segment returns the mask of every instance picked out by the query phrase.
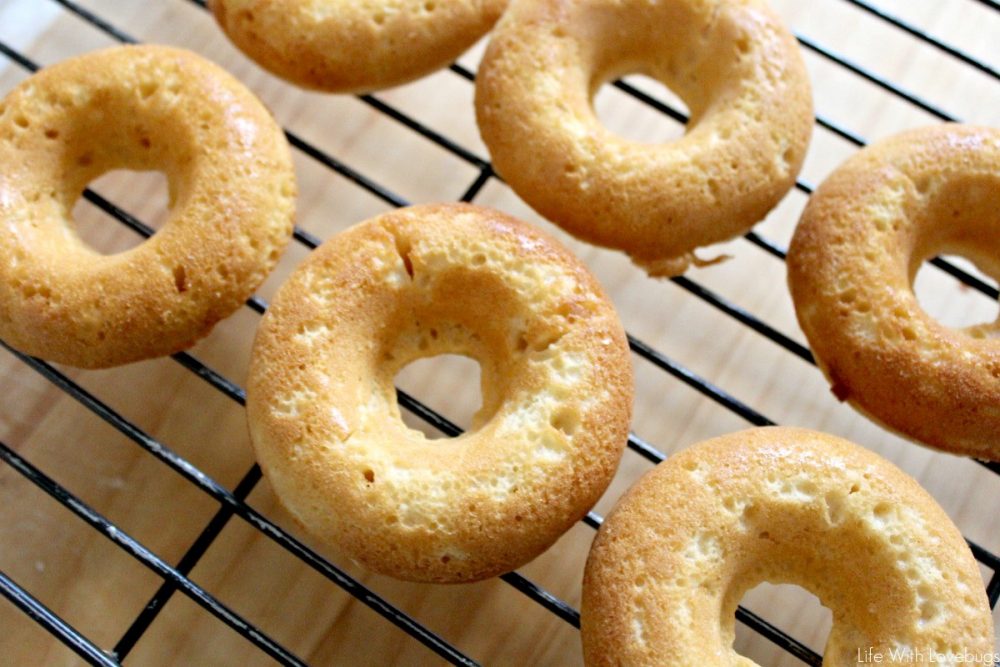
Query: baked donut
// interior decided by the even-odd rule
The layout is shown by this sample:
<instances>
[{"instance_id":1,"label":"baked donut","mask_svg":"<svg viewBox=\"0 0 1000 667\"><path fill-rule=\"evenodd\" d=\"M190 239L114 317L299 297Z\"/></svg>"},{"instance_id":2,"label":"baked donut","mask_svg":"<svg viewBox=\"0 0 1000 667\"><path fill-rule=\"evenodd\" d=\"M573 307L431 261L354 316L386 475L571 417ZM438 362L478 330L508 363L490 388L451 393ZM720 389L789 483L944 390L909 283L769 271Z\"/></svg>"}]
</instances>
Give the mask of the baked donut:
<instances>
[{"instance_id":1,"label":"baked donut","mask_svg":"<svg viewBox=\"0 0 1000 667\"><path fill-rule=\"evenodd\" d=\"M412 207L384 214L341 233L313 252L280 289L262 321L254 345L248 383L247 415L256 456L282 505L312 536L376 571L404 579L432 582L470 582L512 570L540 554L586 513L610 483L628 436L633 388L628 342L611 303L585 267L550 236L497 211L468 205L443 204ZM469 432L455 439L430 441L401 422L392 379L401 368L416 359L445 353L463 354L478 360L482 369L482 405Z\"/></svg>"},{"instance_id":2,"label":"baked donut","mask_svg":"<svg viewBox=\"0 0 1000 667\"><path fill-rule=\"evenodd\" d=\"M331 92L367 92L408 82L447 65L471 46L490 29L505 7L507 0L373 0L365 2L342 0L289 0L282 2L267 0L209 0L209 5L219 25L237 47L267 70L299 86Z\"/></svg>"},{"instance_id":3,"label":"baked donut","mask_svg":"<svg viewBox=\"0 0 1000 667\"><path fill-rule=\"evenodd\" d=\"M957 528L929 494L892 463L846 440L803 429L771 427L748 430L705 441L672 457L648 473L625 494L603 524L591 549L584 574L581 625L585 665L755 665L733 650L735 611L745 593L764 581L792 583L812 591L833 613L833 624L824 652L824 667L856 666L863 654L901 655L899 662L928 663L930 654L993 655L993 621L977 564Z\"/></svg>"},{"instance_id":4,"label":"baked donut","mask_svg":"<svg viewBox=\"0 0 1000 667\"><path fill-rule=\"evenodd\" d=\"M0 108L0 339L24 353L80 367L107 367L172 353L190 346L245 301L273 267L291 236L296 190L290 152L280 128L255 96L224 70L189 51L149 45L115 47L76 57L41 70L13 89ZM160 170L167 175L172 210L163 228L141 245L120 254L103 255L84 244L75 231L71 211L89 182L111 169Z\"/></svg>"},{"instance_id":5,"label":"baked donut","mask_svg":"<svg viewBox=\"0 0 1000 667\"><path fill-rule=\"evenodd\" d=\"M496 170L533 209L583 240L626 252L653 277L681 274L695 259L693 249L740 235L764 217L794 183L808 144L813 121L809 82L796 42L765 3L757 0L514 0L495 29L476 78L476 119ZM602 84L629 73L643 73L664 83L684 99L691 112L685 136L676 142L657 145L629 141L604 128L595 115L591 100Z\"/></svg>"},{"instance_id":6,"label":"baked donut","mask_svg":"<svg viewBox=\"0 0 1000 667\"><path fill-rule=\"evenodd\" d=\"M835 171L812 196L795 233L788 254L788 279L800 324L835 395L883 425L921 443L956 453L1000 462L1000 321L957 330L943 325L922 310L911 287L923 261L940 253L963 255L996 280L1000 274L1000 129L945 124L900 134L859 151Z\"/></svg>"}]
</instances>

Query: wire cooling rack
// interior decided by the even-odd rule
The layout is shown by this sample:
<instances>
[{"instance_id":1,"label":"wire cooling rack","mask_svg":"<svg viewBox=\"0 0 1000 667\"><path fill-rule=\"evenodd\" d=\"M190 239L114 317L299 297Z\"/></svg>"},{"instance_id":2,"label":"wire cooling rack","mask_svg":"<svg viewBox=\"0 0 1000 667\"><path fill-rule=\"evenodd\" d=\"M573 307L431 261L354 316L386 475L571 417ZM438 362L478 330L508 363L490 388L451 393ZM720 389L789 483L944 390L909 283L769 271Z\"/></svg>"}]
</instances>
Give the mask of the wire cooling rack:
<instances>
[{"instance_id":1,"label":"wire cooling rack","mask_svg":"<svg viewBox=\"0 0 1000 667\"><path fill-rule=\"evenodd\" d=\"M0 460L155 575L160 586L113 644L100 642L78 630L13 578L0 570L0 591L16 607L87 662L96 665L116 665L125 661L177 592L185 596L277 662L288 665L306 664L288 648L188 576L235 517L451 664L476 665L478 660L360 581L347 570L324 557L247 501L262 476L255 464L230 488L213 478L85 387L65 371L5 347L9 354L140 448L215 503L215 513L179 558L168 559L155 553L18 452L18 443L0 442ZM473 202L497 178L488 162L475 151L390 104L379 95L363 95L360 100L407 131L416 133L472 168L473 177L462 185L461 201ZM721 387L630 333L629 343L639 362L663 372L752 426L771 425L774 421ZM959 120L954 115L869 68L803 35L797 36L804 50L844 74L861 79L890 97L939 121ZM671 279L682 290L809 365L814 363L811 352L794 338L689 276ZM1000 76L994 66L863 0L826 0L848 4L891 30L934 50L937 56L980 72L986 85L997 86ZM391 188L291 130L285 133L295 150L391 207L410 203ZM806 664L821 665L822 657L813 649L744 607L737 609L738 621ZM514 571L500 579L574 629L579 627L579 611L541 585ZM242 387L189 352L175 354L172 360L241 407L246 399ZM116 15L99 15L70 0L50 0L119 43L137 41L116 25ZM621 80L613 86L658 113L682 124L687 120L683 109L650 93L640 85ZM154 233L154 228L89 188L83 198L144 238ZM997 287L947 259L935 258L931 263L989 301L998 299ZM455 423L401 390L399 404L445 435L454 436L462 431ZM988 573L986 590L992 608L1000 597L1000 556L969 540L973 555ZM816 125L851 148L863 147L865 139L848 127L819 113ZM661 448L633 433L628 440L629 450L655 465L667 456ZM28 72L44 66L7 42L0 41L2 55ZM784 260L784 247L760 233L751 231L744 239L769 255ZM310 251L322 241L316 235L297 226L294 241ZM450 74L471 86L475 74L469 67L454 63ZM256 296L247 301L247 308L260 315L267 303ZM603 518L593 510L582 522L596 530ZM1000 14L1000 5L990 0L968 0ZM814 186L800 179L794 187L808 196ZM980 463L995 474L1000 474L998 464ZM2 516L3 521L19 521L19 516Z\"/></svg>"}]
</instances>

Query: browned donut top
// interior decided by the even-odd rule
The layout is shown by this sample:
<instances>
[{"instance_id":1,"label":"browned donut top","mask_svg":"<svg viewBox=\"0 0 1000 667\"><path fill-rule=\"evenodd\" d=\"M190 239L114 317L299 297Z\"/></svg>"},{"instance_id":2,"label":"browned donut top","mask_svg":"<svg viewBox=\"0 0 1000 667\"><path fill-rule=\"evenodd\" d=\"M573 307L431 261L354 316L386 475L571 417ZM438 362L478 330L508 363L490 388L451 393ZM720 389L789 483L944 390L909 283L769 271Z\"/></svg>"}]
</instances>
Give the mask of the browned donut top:
<instances>
[{"instance_id":1,"label":"browned donut top","mask_svg":"<svg viewBox=\"0 0 1000 667\"><path fill-rule=\"evenodd\" d=\"M646 475L623 497L601 527L588 559L583 585L582 638L586 665L670 665L674 667L755 664L733 650L735 609L746 592L764 581L796 584L812 591L833 614L833 625L824 652L824 667L857 666L859 652L921 651L924 658L912 663L928 665L930 653L988 655L993 651L993 621L977 564L958 530L928 493L890 462L848 441L813 431L774 427L744 431L702 442L668 459Z\"/></svg>"},{"instance_id":2,"label":"browned donut top","mask_svg":"<svg viewBox=\"0 0 1000 667\"><path fill-rule=\"evenodd\" d=\"M266 69L300 86L333 92L366 92L405 83L449 64L490 29L505 7L507 0L302 0L210 0L210 6L219 24L236 46Z\"/></svg>"},{"instance_id":3,"label":"browned donut top","mask_svg":"<svg viewBox=\"0 0 1000 667\"><path fill-rule=\"evenodd\" d=\"M291 236L296 188L289 149L279 126L253 94L227 72L192 52L150 45L116 47L86 54L46 68L19 84L0 106L0 338L26 353L78 366L104 367L172 353L189 346L240 305L267 276ZM123 253L104 256L84 244L76 234L70 212L87 184L108 170L123 169L164 171L170 190L171 213L164 227L143 244Z\"/></svg>"},{"instance_id":4,"label":"browned donut top","mask_svg":"<svg viewBox=\"0 0 1000 667\"><path fill-rule=\"evenodd\" d=\"M921 308L912 290L914 275L925 260L941 253L964 255L997 280L1000 274L1000 129L945 124L904 133L864 148L838 168L812 196L794 236L788 255L789 282L799 321L836 395L886 426L920 442L957 453L1000 461L1000 321L959 330L938 323Z\"/></svg>"},{"instance_id":5,"label":"browned donut top","mask_svg":"<svg viewBox=\"0 0 1000 667\"><path fill-rule=\"evenodd\" d=\"M442 582L478 580L510 570L537 556L586 513L610 482L627 438L633 388L628 344L612 305L584 266L549 236L500 212L472 206L443 204L412 207L379 216L345 231L319 247L282 286L261 324L254 348L248 388L248 420L258 460L284 506L313 536L375 570L405 579ZM466 354L482 366L482 405L471 431L455 439L430 441L401 422L393 382L397 371L414 359L445 353Z\"/></svg>"},{"instance_id":6,"label":"browned donut top","mask_svg":"<svg viewBox=\"0 0 1000 667\"><path fill-rule=\"evenodd\" d=\"M514 0L494 31L477 76L476 93L477 122L498 173L539 213L585 241L623 250L652 275L683 273L698 247L732 238L762 219L793 184L805 154L813 122L809 81L795 41L766 3L756 0L700 1L696 0ZM619 75L643 72L672 88L689 105L691 118L684 138L666 145L643 144L621 138L601 125L590 102L598 88Z\"/></svg>"}]
</instances>

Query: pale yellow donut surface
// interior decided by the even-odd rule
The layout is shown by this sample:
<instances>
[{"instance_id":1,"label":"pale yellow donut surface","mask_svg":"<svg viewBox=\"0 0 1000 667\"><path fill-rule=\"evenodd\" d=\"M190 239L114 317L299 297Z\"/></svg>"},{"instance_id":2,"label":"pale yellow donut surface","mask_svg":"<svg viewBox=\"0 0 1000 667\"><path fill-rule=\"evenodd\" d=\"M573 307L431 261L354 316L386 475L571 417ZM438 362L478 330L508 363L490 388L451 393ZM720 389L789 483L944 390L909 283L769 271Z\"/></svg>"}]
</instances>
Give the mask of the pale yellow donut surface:
<instances>
[{"instance_id":1,"label":"pale yellow donut surface","mask_svg":"<svg viewBox=\"0 0 1000 667\"><path fill-rule=\"evenodd\" d=\"M789 282L799 321L835 394L885 426L922 443L952 452L1000 461L1000 321L958 330L943 325L923 311L913 291L913 279L924 261L938 254L957 254L973 260L982 271L1000 281L1000 129L946 124L907 132L869 146L848 159L813 194L793 238L788 255Z\"/></svg>"},{"instance_id":2,"label":"pale yellow donut surface","mask_svg":"<svg viewBox=\"0 0 1000 667\"><path fill-rule=\"evenodd\" d=\"M766 3L753 0L514 0L495 29L477 77L476 94L477 121L498 173L539 213L580 238L599 245L624 250L653 276L682 273L693 260L693 249L740 235L763 218L793 184L806 150L813 121L809 81L795 41ZM638 143L617 136L598 122L591 103L595 92L608 81L628 73L643 73L664 83L685 100L691 115L684 138L662 146Z\"/></svg>"},{"instance_id":3,"label":"pale yellow donut surface","mask_svg":"<svg viewBox=\"0 0 1000 667\"><path fill-rule=\"evenodd\" d=\"M857 666L866 653L903 656L893 664L956 664L956 657L993 657L993 623L979 568L962 536L933 498L911 478L886 460L848 441L809 430L773 427L745 431L702 442L674 456L645 475L619 502L602 526L589 555L583 584L582 637L586 665L669 665L673 667L756 664L733 651L735 609L745 593L763 581L796 584L814 593L832 612L834 622L825 648L823 666L837 667Z\"/></svg>"},{"instance_id":4,"label":"pale yellow donut surface","mask_svg":"<svg viewBox=\"0 0 1000 667\"><path fill-rule=\"evenodd\" d=\"M296 189L290 153L281 130L260 102L232 76L194 53L161 46L122 46L94 52L45 68L17 86L0 105L0 339L28 354L81 367L106 367L172 353L189 346L245 301L274 265L291 235ZM84 244L75 232L70 211L89 182L111 169L160 170L167 175L172 210L164 227L148 240L127 252L105 256Z\"/></svg>"},{"instance_id":5,"label":"pale yellow donut surface","mask_svg":"<svg viewBox=\"0 0 1000 667\"><path fill-rule=\"evenodd\" d=\"M308 258L280 289L258 330L249 376L247 410L252 440L262 468L282 504L314 537L374 570L404 579L441 582L473 581L512 570L537 556L586 513L610 482L627 439L633 389L628 343L611 303L583 265L551 237L497 211L467 205L441 204L401 209L364 222L327 241ZM481 363L483 403L470 431L457 438L433 441L402 423L392 379L412 360L444 353L466 354Z\"/></svg>"},{"instance_id":6,"label":"pale yellow donut surface","mask_svg":"<svg viewBox=\"0 0 1000 667\"><path fill-rule=\"evenodd\" d=\"M209 4L219 24L235 45L264 68L300 86L332 92L365 92L402 84L446 66L471 46L490 29L505 7L507 0L306 0L210 0Z\"/></svg>"}]
</instances>

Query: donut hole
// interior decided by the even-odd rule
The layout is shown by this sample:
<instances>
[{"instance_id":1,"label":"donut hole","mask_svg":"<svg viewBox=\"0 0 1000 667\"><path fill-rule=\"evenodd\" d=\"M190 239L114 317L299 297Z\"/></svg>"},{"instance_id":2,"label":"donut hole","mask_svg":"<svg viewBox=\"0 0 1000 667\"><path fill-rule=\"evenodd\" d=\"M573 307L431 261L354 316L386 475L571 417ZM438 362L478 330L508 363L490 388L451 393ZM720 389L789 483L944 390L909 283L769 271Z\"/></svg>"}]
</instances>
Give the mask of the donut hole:
<instances>
[{"instance_id":1,"label":"donut hole","mask_svg":"<svg viewBox=\"0 0 1000 667\"><path fill-rule=\"evenodd\" d=\"M912 175L914 191L920 194L920 207L912 214L913 228L913 249L909 257L909 275L911 285L921 309L944 326L959 329L974 337L992 337L1000 333L1000 310L996 301L938 269L926 270L927 260L937 255L995 289L1000 278L1000 263L996 251L997 232L1000 228L1000 219L996 207L996 198L1000 190L1000 177L989 172L959 177L917 173Z\"/></svg>"},{"instance_id":2,"label":"donut hole","mask_svg":"<svg viewBox=\"0 0 1000 667\"><path fill-rule=\"evenodd\" d=\"M769 622L787 632L817 653L823 653L833 622L832 611L823 605L819 598L804 588L793 584L778 584L763 582L745 593L740 603L742 607L753 611ZM802 662L743 623L738 622L735 627L734 651L758 664L780 667L798 667Z\"/></svg>"},{"instance_id":3,"label":"donut hole","mask_svg":"<svg viewBox=\"0 0 1000 667\"><path fill-rule=\"evenodd\" d=\"M592 98L594 113L603 126L621 138L638 143L659 144L675 141L685 134L686 124L669 119L661 112L648 103L615 86L613 81L608 81L598 88ZM656 102L662 103L688 117L689 111L683 100L666 85L657 79L640 73L630 73L620 79L626 84L636 89Z\"/></svg>"},{"instance_id":4,"label":"donut hole","mask_svg":"<svg viewBox=\"0 0 1000 667\"><path fill-rule=\"evenodd\" d=\"M106 172L89 183L89 188L112 203L155 230L161 229L170 214L170 200L167 176L161 171L137 171L125 169L116 169ZM147 239L130 229L94 204L82 197L75 202L72 213L76 231L81 240L92 249L105 255L117 254L138 246Z\"/></svg>"},{"instance_id":5,"label":"donut hole","mask_svg":"<svg viewBox=\"0 0 1000 667\"><path fill-rule=\"evenodd\" d=\"M635 4L610 2L600 19L575 28L585 34L594 51L585 55L591 105L597 119L610 131L627 140L645 144L662 144L678 140L698 125L702 117L719 104L719 99L746 77L753 74L753 60L746 57L754 48L754 37L747 29L748 17L735 7L711 9L702 3L661 3L638 10ZM620 90L614 83L618 78L638 91L638 95ZM671 110L689 120L664 121ZM667 114L655 107L662 105L670 109Z\"/></svg>"},{"instance_id":6,"label":"donut hole","mask_svg":"<svg viewBox=\"0 0 1000 667\"><path fill-rule=\"evenodd\" d=\"M922 262L913 281L913 289L920 307L929 315L944 326L956 329L961 329L1000 322L1000 304L994 300L926 262ZM960 256L949 255L942 258L996 289L997 281L978 269L972 261ZM976 336L984 335L982 331L972 330L970 334Z\"/></svg>"},{"instance_id":7,"label":"donut hole","mask_svg":"<svg viewBox=\"0 0 1000 667\"><path fill-rule=\"evenodd\" d=\"M395 385L462 428L467 431L473 424L473 418L482 408L481 378L482 370L478 361L471 357L459 354L441 354L420 358L404 366L395 376ZM448 437L408 410L402 410L401 415L404 423L410 428L424 434L428 439L442 439Z\"/></svg>"}]
</instances>

